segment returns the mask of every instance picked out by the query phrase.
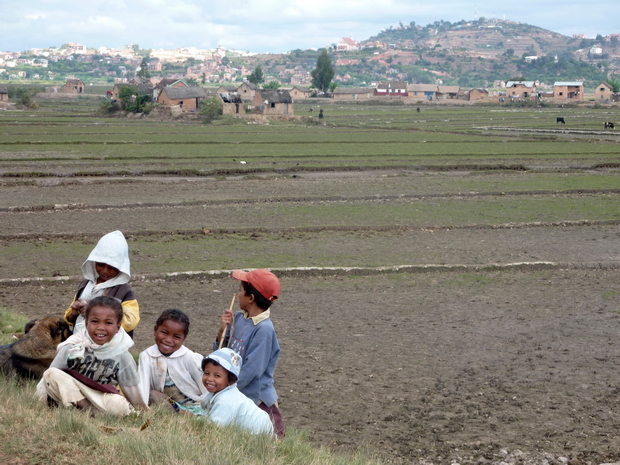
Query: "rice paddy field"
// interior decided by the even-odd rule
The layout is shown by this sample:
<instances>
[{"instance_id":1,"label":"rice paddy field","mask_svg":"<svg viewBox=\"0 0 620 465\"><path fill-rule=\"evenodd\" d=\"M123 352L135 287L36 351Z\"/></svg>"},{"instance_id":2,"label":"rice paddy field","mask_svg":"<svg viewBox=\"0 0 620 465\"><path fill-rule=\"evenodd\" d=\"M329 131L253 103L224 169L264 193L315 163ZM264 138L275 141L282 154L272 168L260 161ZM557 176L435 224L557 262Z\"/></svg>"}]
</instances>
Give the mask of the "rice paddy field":
<instances>
[{"instance_id":1,"label":"rice paddy field","mask_svg":"<svg viewBox=\"0 0 620 465\"><path fill-rule=\"evenodd\" d=\"M210 352L220 317L238 286L228 277L230 269L268 267L282 278L283 291L271 314L283 349L275 378L286 426L305 431L313 442L338 450L365 449L387 463L599 463L620 461L618 375L620 364L620 132L603 128L604 121L620 122L619 108L590 106L527 108L504 106L465 107L400 105L303 101L295 104L296 118L269 121L227 117L207 126L196 120L97 116L97 99L86 97L69 100L40 100L38 110L0 109L0 307L32 317L64 312L80 279L80 266L101 235L119 228L129 240L134 287L140 303L142 320L136 331L136 353L152 344L152 326L161 311L174 306L189 313L193 325L186 345L203 354ZM323 124L316 118L319 106L325 113Z\"/></svg>"}]
</instances>

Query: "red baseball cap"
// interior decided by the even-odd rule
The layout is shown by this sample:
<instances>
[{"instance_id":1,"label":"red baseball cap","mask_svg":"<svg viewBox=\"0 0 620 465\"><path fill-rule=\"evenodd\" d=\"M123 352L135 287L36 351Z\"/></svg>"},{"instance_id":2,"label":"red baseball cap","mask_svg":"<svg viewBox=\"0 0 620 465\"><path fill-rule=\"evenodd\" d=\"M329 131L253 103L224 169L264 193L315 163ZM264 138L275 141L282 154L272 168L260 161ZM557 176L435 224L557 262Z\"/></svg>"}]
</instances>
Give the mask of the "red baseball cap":
<instances>
[{"instance_id":1,"label":"red baseball cap","mask_svg":"<svg viewBox=\"0 0 620 465\"><path fill-rule=\"evenodd\" d=\"M270 301L277 299L280 292L280 282L276 275L265 269L256 269L251 271L235 270L232 273L232 277L241 281L248 282L264 297Z\"/></svg>"}]
</instances>

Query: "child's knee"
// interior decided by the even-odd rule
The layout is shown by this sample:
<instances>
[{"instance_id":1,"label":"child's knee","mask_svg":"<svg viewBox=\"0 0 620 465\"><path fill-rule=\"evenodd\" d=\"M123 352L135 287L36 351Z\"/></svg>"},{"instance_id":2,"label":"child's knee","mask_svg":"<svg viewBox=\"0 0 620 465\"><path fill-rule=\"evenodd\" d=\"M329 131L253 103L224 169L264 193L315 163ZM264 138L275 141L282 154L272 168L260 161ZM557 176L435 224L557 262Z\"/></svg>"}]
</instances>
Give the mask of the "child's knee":
<instances>
[{"instance_id":1,"label":"child's knee","mask_svg":"<svg viewBox=\"0 0 620 465\"><path fill-rule=\"evenodd\" d=\"M122 396L118 394L104 393L102 401L105 413L120 415L127 415L131 412L131 408L129 402Z\"/></svg>"}]
</instances>

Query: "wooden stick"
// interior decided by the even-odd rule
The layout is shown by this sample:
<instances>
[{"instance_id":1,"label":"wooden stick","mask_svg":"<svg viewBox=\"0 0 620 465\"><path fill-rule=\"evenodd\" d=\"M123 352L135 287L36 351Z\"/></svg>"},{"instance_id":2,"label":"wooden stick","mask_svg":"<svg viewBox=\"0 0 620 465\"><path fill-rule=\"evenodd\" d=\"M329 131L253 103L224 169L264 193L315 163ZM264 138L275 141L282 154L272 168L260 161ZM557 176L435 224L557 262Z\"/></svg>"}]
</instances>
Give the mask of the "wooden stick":
<instances>
[{"instance_id":1,"label":"wooden stick","mask_svg":"<svg viewBox=\"0 0 620 465\"><path fill-rule=\"evenodd\" d=\"M219 346L218 349L220 349L222 348L225 337L226 331L228 327L228 324L224 329L220 338ZM230 313L232 313L236 297L236 294L233 294L232 300L228 311Z\"/></svg>"}]
</instances>

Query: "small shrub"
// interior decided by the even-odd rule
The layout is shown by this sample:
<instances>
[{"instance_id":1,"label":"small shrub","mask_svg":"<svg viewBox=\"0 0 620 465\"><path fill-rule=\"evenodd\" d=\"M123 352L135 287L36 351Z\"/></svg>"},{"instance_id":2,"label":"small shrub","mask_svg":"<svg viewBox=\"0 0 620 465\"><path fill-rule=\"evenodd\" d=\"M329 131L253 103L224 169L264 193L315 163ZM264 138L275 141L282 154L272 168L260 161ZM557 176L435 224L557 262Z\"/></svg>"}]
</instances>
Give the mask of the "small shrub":
<instances>
[{"instance_id":1,"label":"small shrub","mask_svg":"<svg viewBox=\"0 0 620 465\"><path fill-rule=\"evenodd\" d=\"M222 104L220 98L215 96L203 103L202 107L199 112L205 124L211 123L213 121L220 118L222 114Z\"/></svg>"},{"instance_id":2,"label":"small shrub","mask_svg":"<svg viewBox=\"0 0 620 465\"><path fill-rule=\"evenodd\" d=\"M100 100L100 104L98 109L96 113L104 115L109 115L113 114L122 109L120 103L115 100L111 99L103 98L103 96Z\"/></svg>"}]
</instances>

